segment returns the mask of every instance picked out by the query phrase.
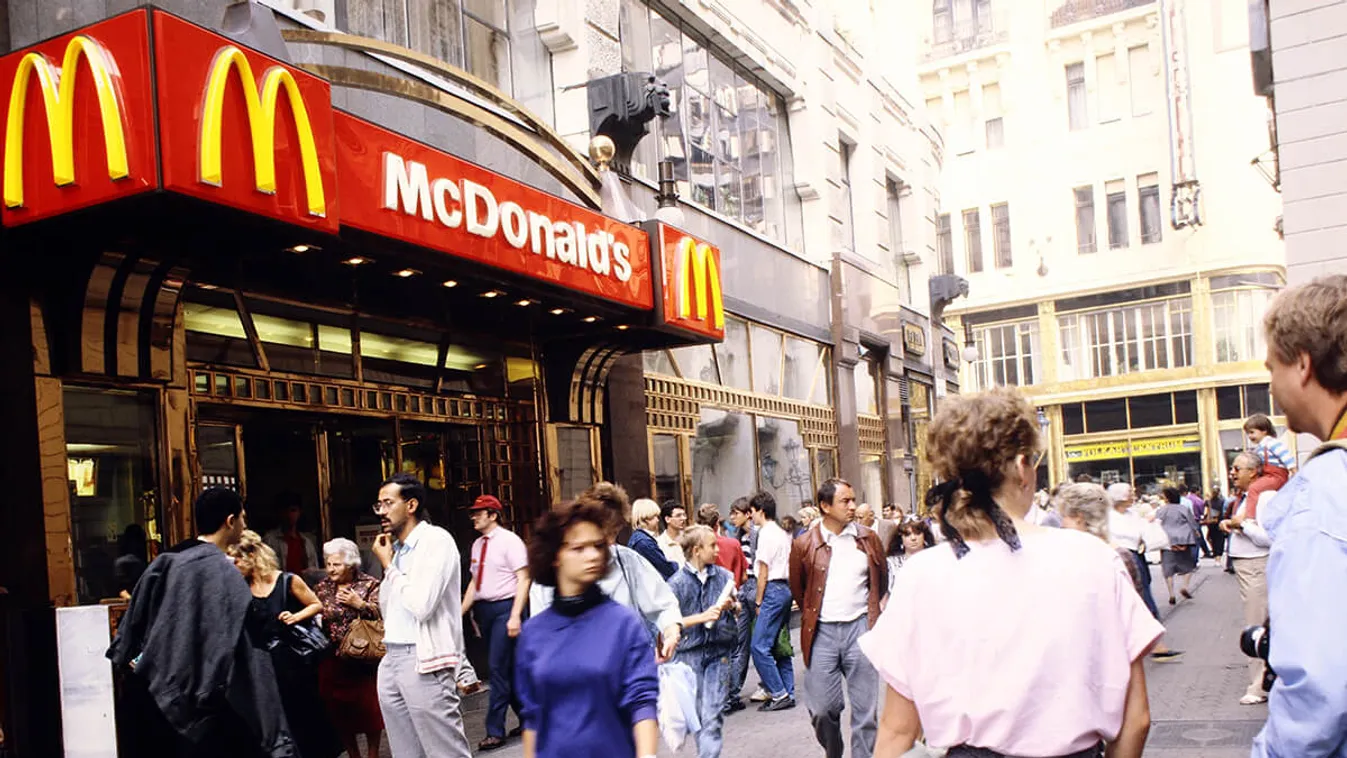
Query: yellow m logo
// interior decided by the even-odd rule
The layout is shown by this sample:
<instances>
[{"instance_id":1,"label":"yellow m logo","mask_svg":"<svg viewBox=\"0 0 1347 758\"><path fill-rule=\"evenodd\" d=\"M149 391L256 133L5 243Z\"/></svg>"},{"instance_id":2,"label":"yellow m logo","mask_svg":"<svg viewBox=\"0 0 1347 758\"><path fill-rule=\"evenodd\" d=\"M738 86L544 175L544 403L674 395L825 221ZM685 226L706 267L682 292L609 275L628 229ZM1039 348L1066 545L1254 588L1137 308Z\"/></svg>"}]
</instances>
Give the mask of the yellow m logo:
<instances>
[{"instance_id":1,"label":"yellow m logo","mask_svg":"<svg viewBox=\"0 0 1347 758\"><path fill-rule=\"evenodd\" d=\"M720 276L715 257L710 246L704 243L700 244L685 236L677 245L676 256L678 318L708 320L717 329L723 329L725 321Z\"/></svg>"},{"instance_id":2,"label":"yellow m logo","mask_svg":"<svg viewBox=\"0 0 1347 758\"><path fill-rule=\"evenodd\" d=\"M5 155L4 200L7 207L18 208L24 205L24 128L28 86L35 76L41 89L51 151L54 183L58 186L67 186L75 182L73 138L74 101L77 67L81 59L85 61L93 78L98 100L107 158L108 177L116 181L129 175L127 151L118 95L110 69L110 56L98 43L86 36L80 35L71 39L66 47L61 67L57 70L42 53L30 52L23 56L17 68L11 88L5 139Z\"/></svg>"},{"instance_id":3,"label":"yellow m logo","mask_svg":"<svg viewBox=\"0 0 1347 758\"><path fill-rule=\"evenodd\" d=\"M306 192L307 208L311 216L326 216L325 196L313 132L303 97L292 74L280 65L269 67L264 73L259 87L247 57L238 47L227 46L217 51L207 83L199 144L199 180L214 186L221 186L222 132L224 96L230 72L237 70L245 97L251 137L256 190L269 194L276 193L275 160L275 134L278 97L283 87L295 119Z\"/></svg>"}]
</instances>

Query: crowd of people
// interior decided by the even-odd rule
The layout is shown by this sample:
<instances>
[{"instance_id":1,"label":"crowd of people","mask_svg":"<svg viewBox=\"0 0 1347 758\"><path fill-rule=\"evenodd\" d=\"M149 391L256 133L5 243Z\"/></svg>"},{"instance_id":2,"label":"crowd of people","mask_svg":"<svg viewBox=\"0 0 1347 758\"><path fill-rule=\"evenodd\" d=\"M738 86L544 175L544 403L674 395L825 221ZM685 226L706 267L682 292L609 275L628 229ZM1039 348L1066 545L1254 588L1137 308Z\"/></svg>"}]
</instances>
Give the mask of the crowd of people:
<instances>
[{"instance_id":1,"label":"crowd of people","mask_svg":"<svg viewBox=\"0 0 1347 758\"><path fill-rule=\"evenodd\" d=\"M1254 746L1254 756L1347 756L1347 656L1331 637L1347 625L1342 573L1347 563L1347 277L1333 277L1281 295L1266 316L1273 392L1293 429L1328 440L1299 470L1266 416L1247 419L1250 448L1232 461L1230 498L1167 481L1146 494L1127 483L1075 482L1036 492L1042 438L1033 405L1012 388L944 399L928 429L927 455L939 481L925 496L922 518L885 505L879 518L842 478L823 481L812 504L787 521L769 492L748 493L728 505L630 502L622 487L604 482L544 514L525 540L503 525L501 501L484 494L469 509L478 537L469 550L467 577L453 536L425 517L426 487L409 473L382 482L373 509L383 529L372 548L383 578L364 573L356 543L340 537L321 546L325 575L312 589L299 571L319 553L290 520L265 537L247 529L245 505L231 489L207 488L194 504L198 536L166 551L142 571L108 655L117 667L122 754L297 758L377 757L384 733L394 758L473 755L463 724L462 697L482 686L465 655L465 622L488 644L491 681L483 752L520 738L528 758L647 757L690 734L700 758L722 755L725 719L749 706L743 695L751 663L761 686L746 699L764 713L791 710L803 699L822 753L832 758L848 753L841 721L848 707L851 756L893 758L931 746L948 756L1141 757L1151 723L1144 660L1174 660L1180 653L1165 647L1147 554L1158 552L1169 605L1190 600L1200 554L1224 563L1237 579L1247 624L1277 630L1267 660L1251 658L1245 704L1269 702L1269 721ZM794 639L804 662L798 691ZM799 609L799 636L791 635L792 609ZM511 709L520 726L506 731Z\"/></svg>"}]
</instances>

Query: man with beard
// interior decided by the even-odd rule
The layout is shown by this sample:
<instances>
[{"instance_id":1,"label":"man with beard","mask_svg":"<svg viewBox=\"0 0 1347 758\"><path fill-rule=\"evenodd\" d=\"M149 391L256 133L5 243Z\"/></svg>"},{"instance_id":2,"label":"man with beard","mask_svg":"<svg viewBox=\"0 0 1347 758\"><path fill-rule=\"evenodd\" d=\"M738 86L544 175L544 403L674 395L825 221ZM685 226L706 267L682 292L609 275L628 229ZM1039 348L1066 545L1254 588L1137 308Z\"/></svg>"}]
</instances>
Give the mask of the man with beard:
<instances>
[{"instance_id":1,"label":"man with beard","mask_svg":"<svg viewBox=\"0 0 1347 758\"><path fill-rule=\"evenodd\" d=\"M224 550L238 542L247 525L243 502L234 491L218 487L205 489L193 504L198 535L171 548L149 565L132 591L130 604L107 653L122 679L119 703L119 751L124 755L159 755L186 758L292 758L298 755L283 715L275 670L267 653L254 648L244 627L252 597L249 587Z\"/></svg>"},{"instance_id":2,"label":"man with beard","mask_svg":"<svg viewBox=\"0 0 1347 758\"><path fill-rule=\"evenodd\" d=\"M473 754L464 730L455 674L463 657L460 554L452 535L425 519L426 488L414 475L398 472L383 483L373 510L380 517L383 530L372 548L384 571L379 600L385 627L386 654L378 668L378 695L393 758L469 758Z\"/></svg>"}]
</instances>

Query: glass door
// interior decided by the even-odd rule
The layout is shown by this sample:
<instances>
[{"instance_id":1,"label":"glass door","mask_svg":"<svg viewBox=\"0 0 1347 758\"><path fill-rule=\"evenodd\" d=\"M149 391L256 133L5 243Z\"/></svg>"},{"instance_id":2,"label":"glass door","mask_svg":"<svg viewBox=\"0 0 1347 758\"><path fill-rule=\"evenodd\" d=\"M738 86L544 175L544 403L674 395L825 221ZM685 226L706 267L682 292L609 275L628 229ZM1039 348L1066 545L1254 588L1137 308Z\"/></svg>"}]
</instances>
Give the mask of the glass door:
<instances>
[{"instance_id":1,"label":"glass door","mask_svg":"<svg viewBox=\"0 0 1347 758\"><path fill-rule=\"evenodd\" d=\"M554 499L561 502L572 500L598 481L600 456L598 450L598 436L596 427L553 424L548 429L553 465L550 473Z\"/></svg>"},{"instance_id":2,"label":"glass door","mask_svg":"<svg viewBox=\"0 0 1347 758\"><path fill-rule=\"evenodd\" d=\"M684 486L683 452L682 437L673 434L655 433L650 436L650 446L653 500L661 504L672 499L688 508Z\"/></svg>"},{"instance_id":3,"label":"glass door","mask_svg":"<svg viewBox=\"0 0 1347 758\"><path fill-rule=\"evenodd\" d=\"M372 510L381 483L396 470L396 432L393 420L352 417L333 417L323 422L319 433L321 484L325 530L324 539L343 537L354 540L360 548L365 569L380 577L379 565L371 553L373 543L380 531L379 520Z\"/></svg>"},{"instance_id":4,"label":"glass door","mask_svg":"<svg viewBox=\"0 0 1347 758\"><path fill-rule=\"evenodd\" d=\"M234 490L246 498L247 494L246 483L241 476L242 434L241 424L200 423L196 431L196 456L199 468L199 480L202 488L225 487Z\"/></svg>"}]
</instances>

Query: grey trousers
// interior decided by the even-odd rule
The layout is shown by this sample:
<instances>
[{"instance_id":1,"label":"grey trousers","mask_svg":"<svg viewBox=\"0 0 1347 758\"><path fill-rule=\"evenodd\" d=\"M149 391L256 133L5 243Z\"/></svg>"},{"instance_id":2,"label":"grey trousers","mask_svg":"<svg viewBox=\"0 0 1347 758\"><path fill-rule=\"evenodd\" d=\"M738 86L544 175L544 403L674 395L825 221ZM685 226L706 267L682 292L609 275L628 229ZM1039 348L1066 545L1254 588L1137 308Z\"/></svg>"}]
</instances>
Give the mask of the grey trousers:
<instances>
[{"instance_id":1,"label":"grey trousers","mask_svg":"<svg viewBox=\"0 0 1347 758\"><path fill-rule=\"evenodd\" d=\"M377 689L391 754L395 758L471 758L472 750L465 734L454 668L427 674L417 673L415 646L390 644L378 670Z\"/></svg>"},{"instance_id":2,"label":"grey trousers","mask_svg":"<svg viewBox=\"0 0 1347 758\"><path fill-rule=\"evenodd\" d=\"M863 615L852 622L834 623L820 623L811 649L811 662L805 673L804 697L818 741L829 758L842 758L844 750L840 716L846 706L843 691L844 680L851 707L851 738L853 758L872 758L876 739L879 692L879 675L857 645L858 638L869 629L868 618Z\"/></svg>"}]
</instances>

